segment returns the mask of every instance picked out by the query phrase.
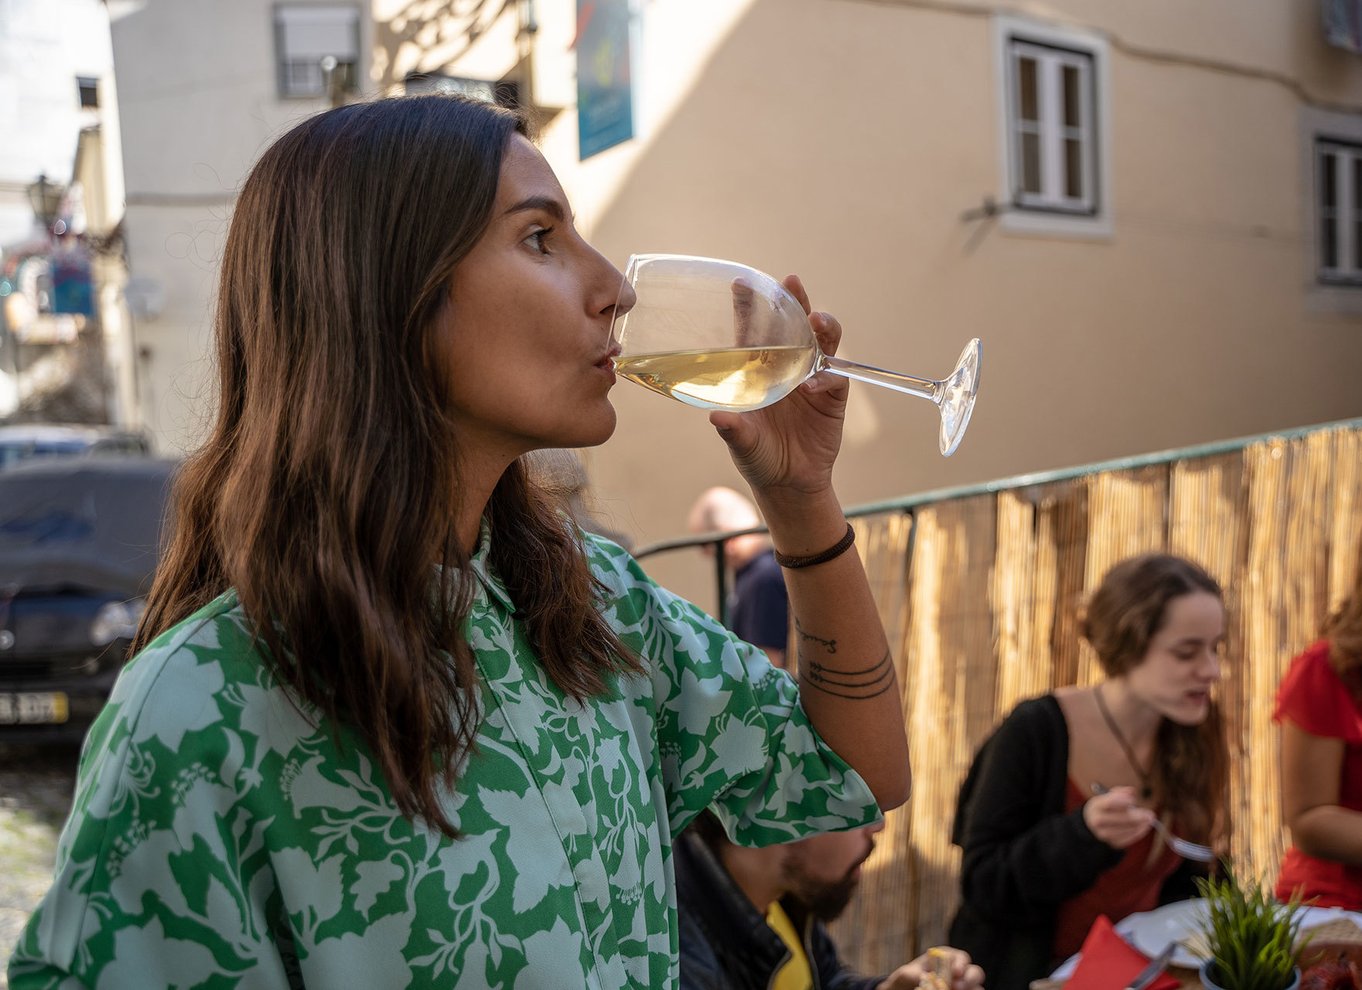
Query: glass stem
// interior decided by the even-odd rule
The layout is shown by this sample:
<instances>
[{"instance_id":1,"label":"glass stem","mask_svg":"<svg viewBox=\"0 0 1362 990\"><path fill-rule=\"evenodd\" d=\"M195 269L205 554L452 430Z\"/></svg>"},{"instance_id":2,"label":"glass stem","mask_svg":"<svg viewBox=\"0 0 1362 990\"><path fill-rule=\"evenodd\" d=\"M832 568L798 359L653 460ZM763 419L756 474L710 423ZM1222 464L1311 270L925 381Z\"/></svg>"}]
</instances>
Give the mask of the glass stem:
<instances>
[{"instance_id":1,"label":"glass stem","mask_svg":"<svg viewBox=\"0 0 1362 990\"><path fill-rule=\"evenodd\" d=\"M941 397L943 382L917 377L850 361L839 357L820 355L818 370L826 370L846 378L884 387L908 394L924 398L939 404Z\"/></svg>"}]
</instances>

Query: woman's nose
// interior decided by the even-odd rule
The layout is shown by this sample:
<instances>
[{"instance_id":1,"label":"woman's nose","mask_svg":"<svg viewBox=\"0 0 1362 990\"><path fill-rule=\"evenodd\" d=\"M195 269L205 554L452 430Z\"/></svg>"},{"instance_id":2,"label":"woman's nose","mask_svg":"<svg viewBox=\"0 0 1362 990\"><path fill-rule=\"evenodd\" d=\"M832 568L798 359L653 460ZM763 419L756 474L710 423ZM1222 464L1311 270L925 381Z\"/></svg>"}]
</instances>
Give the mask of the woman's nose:
<instances>
[{"instance_id":1,"label":"woman's nose","mask_svg":"<svg viewBox=\"0 0 1362 990\"><path fill-rule=\"evenodd\" d=\"M617 319L630 311L635 305L637 301L637 295L634 287L627 282L624 275L611 266L619 280L619 286L616 298L613 305L612 312L613 318Z\"/></svg>"}]
</instances>

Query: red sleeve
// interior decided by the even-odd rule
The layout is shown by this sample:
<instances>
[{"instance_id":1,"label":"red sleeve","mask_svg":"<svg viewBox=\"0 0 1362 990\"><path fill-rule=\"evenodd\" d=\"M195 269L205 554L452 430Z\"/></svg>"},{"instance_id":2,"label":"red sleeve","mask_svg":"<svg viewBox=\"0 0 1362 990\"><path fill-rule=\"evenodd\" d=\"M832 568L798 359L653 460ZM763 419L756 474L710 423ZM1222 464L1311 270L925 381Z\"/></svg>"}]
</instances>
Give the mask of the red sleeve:
<instances>
[{"instance_id":1,"label":"red sleeve","mask_svg":"<svg viewBox=\"0 0 1362 990\"><path fill-rule=\"evenodd\" d=\"M1322 641L1313 645L1293 661L1279 688L1273 717L1276 722L1289 721L1310 734L1323 737L1338 738L1351 745L1362 745L1362 715L1347 688L1329 661L1327 642Z\"/></svg>"}]
</instances>

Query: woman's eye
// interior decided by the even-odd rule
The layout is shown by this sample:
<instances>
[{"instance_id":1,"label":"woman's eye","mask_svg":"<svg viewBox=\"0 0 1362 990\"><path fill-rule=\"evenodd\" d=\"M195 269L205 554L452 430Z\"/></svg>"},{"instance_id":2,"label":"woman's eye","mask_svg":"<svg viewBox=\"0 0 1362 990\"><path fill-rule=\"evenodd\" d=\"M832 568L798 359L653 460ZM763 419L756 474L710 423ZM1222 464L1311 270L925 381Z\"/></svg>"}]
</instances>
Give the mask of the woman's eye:
<instances>
[{"instance_id":1,"label":"woman's eye","mask_svg":"<svg viewBox=\"0 0 1362 990\"><path fill-rule=\"evenodd\" d=\"M526 239L538 253L545 254L550 253L547 246L546 241L548 237L552 232L552 228L542 228L531 233Z\"/></svg>"}]
</instances>

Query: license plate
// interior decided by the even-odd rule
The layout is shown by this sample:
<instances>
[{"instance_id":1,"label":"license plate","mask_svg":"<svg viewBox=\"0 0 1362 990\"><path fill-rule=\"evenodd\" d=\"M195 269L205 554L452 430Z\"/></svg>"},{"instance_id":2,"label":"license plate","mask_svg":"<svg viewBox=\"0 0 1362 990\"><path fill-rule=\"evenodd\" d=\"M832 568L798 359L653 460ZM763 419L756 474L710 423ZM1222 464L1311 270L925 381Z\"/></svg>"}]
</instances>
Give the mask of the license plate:
<instances>
[{"instance_id":1,"label":"license plate","mask_svg":"<svg viewBox=\"0 0 1362 990\"><path fill-rule=\"evenodd\" d=\"M0 725L27 724L58 724L66 722L69 716L68 696L60 692L0 693Z\"/></svg>"}]
</instances>

